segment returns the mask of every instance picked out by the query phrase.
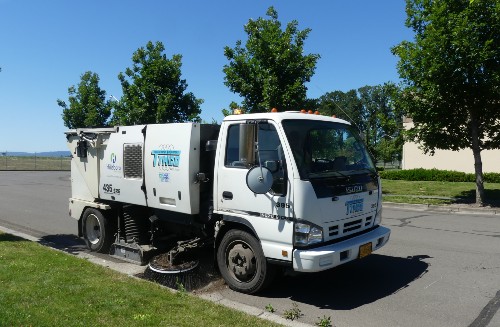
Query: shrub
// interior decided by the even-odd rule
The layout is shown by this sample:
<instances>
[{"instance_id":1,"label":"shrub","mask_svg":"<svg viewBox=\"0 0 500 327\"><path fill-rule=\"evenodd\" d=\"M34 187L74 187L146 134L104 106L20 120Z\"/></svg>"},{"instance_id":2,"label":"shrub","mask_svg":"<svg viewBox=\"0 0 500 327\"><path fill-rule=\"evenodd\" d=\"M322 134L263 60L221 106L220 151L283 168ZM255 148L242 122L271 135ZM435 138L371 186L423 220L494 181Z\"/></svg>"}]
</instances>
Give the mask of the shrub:
<instances>
[{"instance_id":1,"label":"shrub","mask_svg":"<svg viewBox=\"0 0 500 327\"><path fill-rule=\"evenodd\" d=\"M500 183L500 174L498 173L485 173L484 172L483 177L486 182L493 183Z\"/></svg>"},{"instance_id":2,"label":"shrub","mask_svg":"<svg viewBox=\"0 0 500 327\"><path fill-rule=\"evenodd\" d=\"M429 169L417 168L419 169L401 170L386 170L378 172L383 179L396 180L419 181L431 181L454 182L475 182L475 174L453 171L433 169ZM491 183L500 183L500 173L483 173L484 182Z\"/></svg>"}]
</instances>

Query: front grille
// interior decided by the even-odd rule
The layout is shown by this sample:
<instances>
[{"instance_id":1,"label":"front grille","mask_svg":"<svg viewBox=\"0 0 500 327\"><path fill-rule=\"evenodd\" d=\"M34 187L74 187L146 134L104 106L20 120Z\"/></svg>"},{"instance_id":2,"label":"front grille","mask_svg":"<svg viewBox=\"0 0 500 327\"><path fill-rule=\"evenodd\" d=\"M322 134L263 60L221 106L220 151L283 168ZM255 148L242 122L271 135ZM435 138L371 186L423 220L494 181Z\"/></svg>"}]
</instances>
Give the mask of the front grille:
<instances>
[{"instance_id":1,"label":"front grille","mask_svg":"<svg viewBox=\"0 0 500 327\"><path fill-rule=\"evenodd\" d=\"M343 232L344 234L352 231L360 229L362 225L362 219L357 219L357 220L349 222L350 223L345 223L344 226Z\"/></svg>"},{"instance_id":2,"label":"front grille","mask_svg":"<svg viewBox=\"0 0 500 327\"><path fill-rule=\"evenodd\" d=\"M373 220L373 216L367 216L362 218L356 217L350 220L343 221L336 225L332 225L328 227L329 236L335 238L354 233L371 226Z\"/></svg>"},{"instance_id":3,"label":"front grille","mask_svg":"<svg viewBox=\"0 0 500 327\"><path fill-rule=\"evenodd\" d=\"M337 225L333 226L330 226L329 229L329 236L337 236L339 232L339 226Z\"/></svg>"}]
</instances>

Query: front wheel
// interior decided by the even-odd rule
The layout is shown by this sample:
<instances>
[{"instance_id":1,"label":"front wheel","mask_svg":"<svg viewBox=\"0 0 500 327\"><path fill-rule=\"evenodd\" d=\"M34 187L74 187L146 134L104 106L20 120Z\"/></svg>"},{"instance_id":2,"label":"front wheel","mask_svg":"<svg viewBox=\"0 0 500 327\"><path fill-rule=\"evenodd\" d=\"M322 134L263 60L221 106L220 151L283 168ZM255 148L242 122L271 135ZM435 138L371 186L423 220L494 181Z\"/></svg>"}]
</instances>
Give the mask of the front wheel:
<instances>
[{"instance_id":1,"label":"front wheel","mask_svg":"<svg viewBox=\"0 0 500 327\"><path fill-rule=\"evenodd\" d=\"M230 230L224 236L217 250L217 260L219 269L224 279L230 288L243 293L252 294L265 288L271 281L274 276L275 268L267 263L261 247L257 239L247 232L239 230Z\"/></svg>"},{"instance_id":2,"label":"front wheel","mask_svg":"<svg viewBox=\"0 0 500 327\"><path fill-rule=\"evenodd\" d=\"M108 252L110 247L114 240L114 226L113 222L100 211L93 208L87 208L83 214L82 227L82 233L87 247L92 251L104 253Z\"/></svg>"}]
</instances>

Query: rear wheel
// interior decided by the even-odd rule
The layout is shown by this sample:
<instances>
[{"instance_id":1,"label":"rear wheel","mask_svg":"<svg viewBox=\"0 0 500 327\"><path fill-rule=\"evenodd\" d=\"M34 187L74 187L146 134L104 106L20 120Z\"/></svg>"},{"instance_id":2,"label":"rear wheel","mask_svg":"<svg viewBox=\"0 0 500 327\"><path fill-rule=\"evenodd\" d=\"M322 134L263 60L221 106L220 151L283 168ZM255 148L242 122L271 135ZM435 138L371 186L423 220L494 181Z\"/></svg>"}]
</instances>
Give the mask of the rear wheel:
<instances>
[{"instance_id":1,"label":"rear wheel","mask_svg":"<svg viewBox=\"0 0 500 327\"><path fill-rule=\"evenodd\" d=\"M82 227L82 233L87 247L92 251L96 252L107 253L114 240L115 228L113 222L100 211L93 208L87 208L83 214Z\"/></svg>"},{"instance_id":2,"label":"rear wheel","mask_svg":"<svg viewBox=\"0 0 500 327\"><path fill-rule=\"evenodd\" d=\"M232 289L243 293L252 294L265 288L271 281L275 273L274 267L268 264L264 255L261 247L257 239L247 232L239 230L230 230L224 236L217 250L217 260L219 269L228 286Z\"/></svg>"}]
</instances>

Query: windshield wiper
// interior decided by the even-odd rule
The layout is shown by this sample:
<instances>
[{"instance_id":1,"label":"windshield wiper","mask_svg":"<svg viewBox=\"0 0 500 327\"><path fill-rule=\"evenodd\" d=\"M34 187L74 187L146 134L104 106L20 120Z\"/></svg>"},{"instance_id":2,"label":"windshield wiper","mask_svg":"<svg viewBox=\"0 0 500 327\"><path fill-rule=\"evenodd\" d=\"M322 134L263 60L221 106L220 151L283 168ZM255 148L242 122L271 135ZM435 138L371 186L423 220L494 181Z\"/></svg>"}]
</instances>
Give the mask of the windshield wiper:
<instances>
[{"instance_id":1,"label":"windshield wiper","mask_svg":"<svg viewBox=\"0 0 500 327\"><path fill-rule=\"evenodd\" d=\"M353 171L359 172L363 172L377 175L377 173L376 169L365 168L361 168L363 169L355 170Z\"/></svg>"},{"instance_id":2,"label":"windshield wiper","mask_svg":"<svg viewBox=\"0 0 500 327\"><path fill-rule=\"evenodd\" d=\"M325 171L313 173L309 173L308 176L310 178L319 178L330 177L341 178L345 178L349 179L349 176L338 171L335 171L327 170Z\"/></svg>"}]
</instances>

